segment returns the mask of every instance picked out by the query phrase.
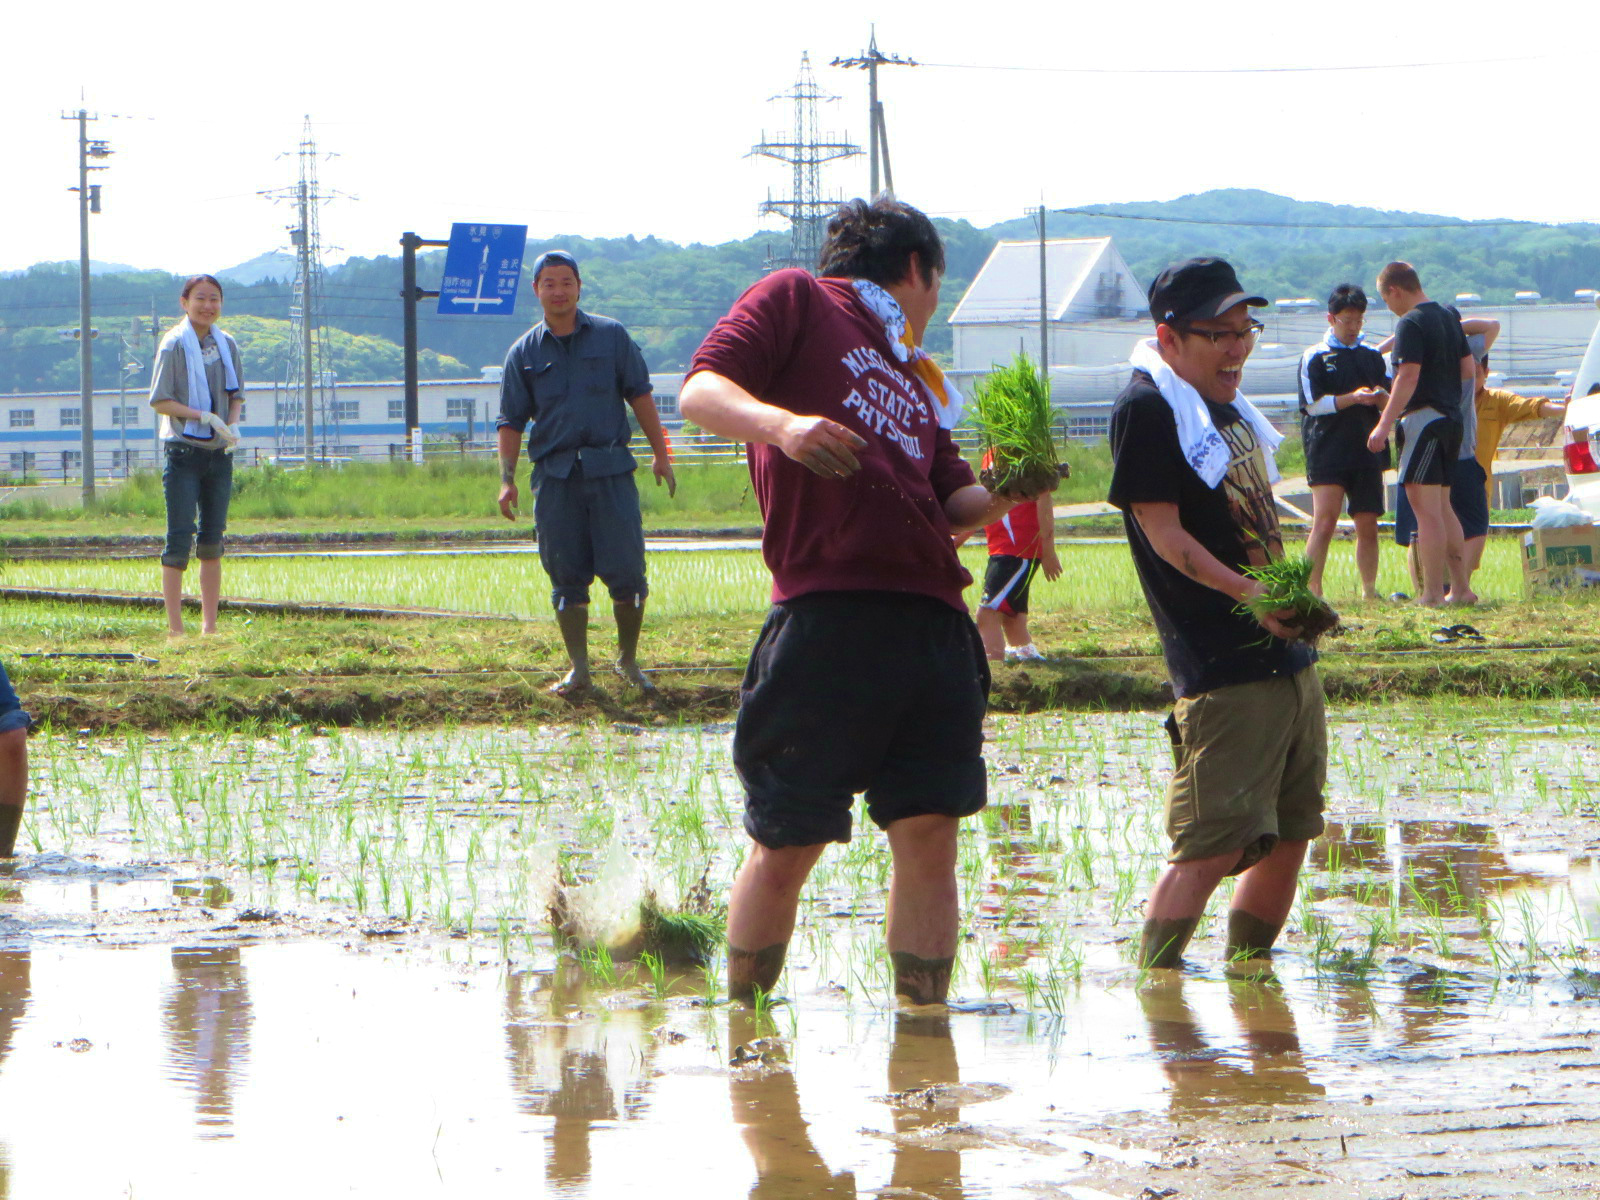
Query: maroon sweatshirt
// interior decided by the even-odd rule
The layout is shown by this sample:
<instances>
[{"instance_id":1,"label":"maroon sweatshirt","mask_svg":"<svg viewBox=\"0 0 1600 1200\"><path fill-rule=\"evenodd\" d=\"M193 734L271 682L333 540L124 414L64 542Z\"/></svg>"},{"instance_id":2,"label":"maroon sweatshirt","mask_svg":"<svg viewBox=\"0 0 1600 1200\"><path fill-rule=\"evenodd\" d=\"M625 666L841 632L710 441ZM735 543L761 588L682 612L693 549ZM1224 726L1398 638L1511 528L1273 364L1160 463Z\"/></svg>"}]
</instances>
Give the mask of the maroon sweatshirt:
<instances>
[{"instance_id":1,"label":"maroon sweatshirt","mask_svg":"<svg viewBox=\"0 0 1600 1200\"><path fill-rule=\"evenodd\" d=\"M868 445L857 453L862 469L844 481L819 477L770 444L747 447L751 476L764 521L763 555L774 577L774 603L821 591L864 590L913 593L934 597L965 613L963 592L972 580L957 558L942 503L957 489L975 483L973 473L936 417L933 404L916 377L897 361L881 322L859 299L848 279L815 279L802 270L774 272L749 289L712 329L694 357L689 374L709 370L732 380L763 402L799 414L826 417L858 433Z\"/></svg>"}]
</instances>

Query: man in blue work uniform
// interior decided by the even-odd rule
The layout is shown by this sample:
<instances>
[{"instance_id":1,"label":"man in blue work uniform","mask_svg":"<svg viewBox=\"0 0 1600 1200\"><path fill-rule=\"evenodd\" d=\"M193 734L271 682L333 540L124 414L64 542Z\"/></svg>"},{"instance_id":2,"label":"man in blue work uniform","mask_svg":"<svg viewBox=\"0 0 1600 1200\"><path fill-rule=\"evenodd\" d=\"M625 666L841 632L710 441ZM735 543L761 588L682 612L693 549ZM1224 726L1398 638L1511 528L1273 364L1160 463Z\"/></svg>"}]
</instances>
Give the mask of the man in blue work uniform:
<instances>
[{"instance_id":1,"label":"man in blue work uniform","mask_svg":"<svg viewBox=\"0 0 1600 1200\"><path fill-rule=\"evenodd\" d=\"M587 630L590 585L598 575L611 593L618 629L617 674L646 692L654 689L636 661L647 591L639 498L632 474L638 464L628 448L631 432L624 405L630 406L652 449L655 480L675 495L675 479L643 356L621 323L580 311L581 277L574 257L556 249L539 256L533 267L533 285L545 318L512 346L505 363L497 428L501 473L500 508L506 519L515 521L518 492L515 476L522 432L531 426L526 447L533 465L534 517L541 562L552 584L552 599L572 670L552 690L577 700L591 686Z\"/></svg>"}]
</instances>

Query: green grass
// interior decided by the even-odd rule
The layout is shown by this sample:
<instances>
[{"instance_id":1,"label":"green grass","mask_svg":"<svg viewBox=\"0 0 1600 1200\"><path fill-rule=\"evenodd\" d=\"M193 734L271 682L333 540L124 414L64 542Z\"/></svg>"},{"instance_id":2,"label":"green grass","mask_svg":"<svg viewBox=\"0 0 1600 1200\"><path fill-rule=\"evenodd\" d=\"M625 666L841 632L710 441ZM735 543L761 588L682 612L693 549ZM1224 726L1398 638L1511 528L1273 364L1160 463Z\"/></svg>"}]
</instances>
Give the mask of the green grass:
<instances>
[{"instance_id":1,"label":"green grass","mask_svg":"<svg viewBox=\"0 0 1600 1200\"><path fill-rule=\"evenodd\" d=\"M504 523L497 509L498 465L486 459L436 457L419 466L406 463L352 463L339 468L306 471L267 464L237 471L229 519L231 532L248 534L253 523L334 522L364 526L376 522L433 522L435 528L450 529L452 522ZM145 470L119 485L101 487L91 509L54 507L38 499L10 500L0 506L0 531L11 533L39 524L81 533L158 532L164 528L165 506L160 473ZM646 523L657 526L711 522L747 526L759 520L745 465L735 462L689 466L679 473L676 498L669 499L664 487L657 486L646 461L636 476ZM532 525L532 497L525 463L518 473L522 524Z\"/></svg>"},{"instance_id":2,"label":"green grass","mask_svg":"<svg viewBox=\"0 0 1600 1200\"><path fill-rule=\"evenodd\" d=\"M390 557L235 557L224 560L224 595L257 599L385 604L544 618L549 614L549 583L535 554L475 554L471 555L398 555ZM757 552L659 552L649 557L650 611L658 617L760 613L770 596L770 576ZM1038 580L1032 591L1033 611L1046 614L1126 612L1145 617L1142 593L1126 545L1109 543L1062 546L1063 578L1053 585ZM159 584L158 564L151 559L16 559L0 562L0 583L13 586L62 587L154 592ZM1521 558L1515 538L1491 538L1476 583L1484 596L1508 601L1521 595ZM1337 608L1356 591L1352 544L1338 541L1332 546L1326 574L1329 598ZM1378 585L1383 592L1410 590L1403 559L1391 552L1382 558ZM987 555L981 544L969 543L959 554L976 581L981 579ZM604 605L603 586L596 584L595 600Z\"/></svg>"}]
</instances>

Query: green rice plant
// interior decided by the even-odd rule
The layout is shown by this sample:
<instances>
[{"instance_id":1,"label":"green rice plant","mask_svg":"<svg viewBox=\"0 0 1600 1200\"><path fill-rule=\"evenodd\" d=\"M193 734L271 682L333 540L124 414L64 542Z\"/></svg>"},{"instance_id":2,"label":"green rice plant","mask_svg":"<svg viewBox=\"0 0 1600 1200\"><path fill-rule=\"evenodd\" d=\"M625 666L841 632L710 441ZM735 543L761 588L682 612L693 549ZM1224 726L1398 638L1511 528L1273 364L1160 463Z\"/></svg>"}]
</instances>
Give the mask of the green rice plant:
<instances>
[{"instance_id":1,"label":"green rice plant","mask_svg":"<svg viewBox=\"0 0 1600 1200\"><path fill-rule=\"evenodd\" d=\"M660 962L702 965L710 962L721 945L725 935L724 921L718 916L705 913L663 910L653 893L641 903L641 932L646 954Z\"/></svg>"},{"instance_id":2,"label":"green rice plant","mask_svg":"<svg viewBox=\"0 0 1600 1200\"><path fill-rule=\"evenodd\" d=\"M1055 414L1051 404L1048 380L1025 355L1019 353L1010 365L997 368L975 386L968 406L974 423L980 430L984 452L990 456L990 465L980 474L982 483L991 491L1033 494L1052 488L1060 478L1060 457L1053 438Z\"/></svg>"},{"instance_id":3,"label":"green rice plant","mask_svg":"<svg viewBox=\"0 0 1600 1200\"><path fill-rule=\"evenodd\" d=\"M1338 614L1309 586L1314 564L1305 554L1288 554L1264 564L1245 568L1243 574L1263 585L1264 591L1243 601L1238 609L1256 618L1286 610L1293 611L1296 619L1290 622L1298 631L1298 639L1314 643L1324 634L1335 631L1339 626Z\"/></svg>"}]
</instances>

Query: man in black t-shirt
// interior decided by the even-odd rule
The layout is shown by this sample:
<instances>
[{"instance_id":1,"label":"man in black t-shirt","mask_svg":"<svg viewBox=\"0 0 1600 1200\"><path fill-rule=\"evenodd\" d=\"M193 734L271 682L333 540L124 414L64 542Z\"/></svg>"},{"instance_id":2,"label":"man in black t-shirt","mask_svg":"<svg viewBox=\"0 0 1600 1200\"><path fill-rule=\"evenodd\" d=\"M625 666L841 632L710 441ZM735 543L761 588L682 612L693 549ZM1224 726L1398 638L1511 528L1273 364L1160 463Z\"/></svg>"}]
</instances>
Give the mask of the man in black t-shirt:
<instances>
[{"instance_id":1,"label":"man in black t-shirt","mask_svg":"<svg viewBox=\"0 0 1600 1200\"><path fill-rule=\"evenodd\" d=\"M1356 559L1363 599L1377 599L1378 520L1385 512L1383 474L1388 465L1388 450L1374 454L1365 443L1388 396L1389 374L1382 354L1361 342L1367 299L1361 287L1341 283L1328 298L1328 333L1323 341L1305 350L1298 379L1302 434L1314 517L1305 550L1313 565L1310 587L1321 595L1327 552L1346 502L1356 531Z\"/></svg>"},{"instance_id":2,"label":"man in black t-shirt","mask_svg":"<svg viewBox=\"0 0 1600 1200\"><path fill-rule=\"evenodd\" d=\"M1397 318L1392 356L1393 384L1390 397L1368 440L1369 450L1384 450L1391 431L1396 429L1399 479L1417 519L1416 548L1422 581L1421 604L1434 607L1446 603L1444 584L1447 572L1451 583L1450 604L1475 604L1466 569L1461 525L1449 501L1449 490L1463 434L1461 406L1464 386L1475 380L1475 367L1458 314L1428 299L1414 267L1399 261L1388 264L1378 275L1378 291Z\"/></svg>"},{"instance_id":3,"label":"man in black t-shirt","mask_svg":"<svg viewBox=\"0 0 1600 1200\"><path fill-rule=\"evenodd\" d=\"M1272 486L1274 449L1282 438L1238 391L1241 370L1263 327L1247 311L1267 301L1243 292L1231 266L1218 258L1199 258L1176 264L1159 275L1149 294L1157 335L1134 347L1134 372L1110 419L1113 471L1108 500L1123 511L1129 545L1162 645L1176 700L1167 724L1177 761L1166 799L1170 862L1149 896L1139 961L1146 967L1176 967L1215 887L1229 874L1239 874L1227 928L1229 956L1252 957L1268 953L1292 907L1299 869L1310 839L1321 833L1327 744L1322 692L1312 648L1297 639L1290 611L1251 617L1241 604L1264 589L1244 571L1283 556Z\"/></svg>"}]
</instances>

